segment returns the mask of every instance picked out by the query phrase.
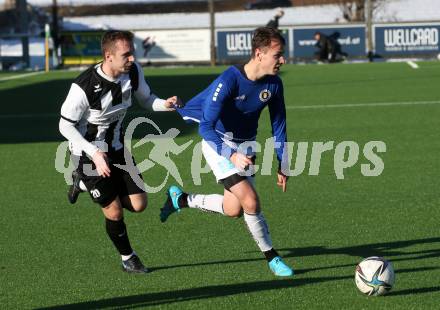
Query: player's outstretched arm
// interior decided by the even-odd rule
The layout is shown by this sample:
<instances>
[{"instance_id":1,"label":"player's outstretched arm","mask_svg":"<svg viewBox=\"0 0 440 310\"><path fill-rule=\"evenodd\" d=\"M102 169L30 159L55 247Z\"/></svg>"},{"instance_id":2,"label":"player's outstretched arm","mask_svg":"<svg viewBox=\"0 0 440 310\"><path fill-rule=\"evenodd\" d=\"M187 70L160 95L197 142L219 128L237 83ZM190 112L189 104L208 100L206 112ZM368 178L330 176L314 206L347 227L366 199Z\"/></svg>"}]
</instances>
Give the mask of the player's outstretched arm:
<instances>
[{"instance_id":1,"label":"player's outstretched arm","mask_svg":"<svg viewBox=\"0 0 440 310\"><path fill-rule=\"evenodd\" d=\"M180 108L184 106L183 101L182 103L181 99L176 96L172 96L172 97L166 99L164 105L167 109L171 109Z\"/></svg>"},{"instance_id":2,"label":"player's outstretched arm","mask_svg":"<svg viewBox=\"0 0 440 310\"><path fill-rule=\"evenodd\" d=\"M145 81L142 69L137 63L134 63L138 71L138 87L134 94L137 101L143 108L155 111L174 111L176 107L182 106L181 100L176 96L171 97L165 100L158 97L152 92L149 85Z\"/></svg>"}]
</instances>

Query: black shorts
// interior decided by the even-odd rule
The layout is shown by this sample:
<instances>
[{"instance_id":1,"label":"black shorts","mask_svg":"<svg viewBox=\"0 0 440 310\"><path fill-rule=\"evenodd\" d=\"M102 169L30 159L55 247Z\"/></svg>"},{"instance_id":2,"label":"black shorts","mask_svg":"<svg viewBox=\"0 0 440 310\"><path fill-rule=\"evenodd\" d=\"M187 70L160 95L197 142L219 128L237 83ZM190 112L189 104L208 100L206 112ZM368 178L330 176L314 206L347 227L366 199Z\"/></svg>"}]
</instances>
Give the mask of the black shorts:
<instances>
[{"instance_id":1,"label":"black shorts","mask_svg":"<svg viewBox=\"0 0 440 310\"><path fill-rule=\"evenodd\" d=\"M134 194L145 193L142 176L136 168L136 174L142 181L141 187L139 187L128 172L113 165L116 164L125 165L124 151L122 149L118 151L106 153L109 159L110 173L110 177L92 176L86 174L85 172L89 171L85 165L91 165L92 169L96 171L96 167L92 161L86 156L81 156L79 161L78 172L80 173L81 179L85 185L93 201L104 207L108 205L118 197L123 197ZM136 164L133 157L131 157L135 166Z\"/></svg>"}]
</instances>

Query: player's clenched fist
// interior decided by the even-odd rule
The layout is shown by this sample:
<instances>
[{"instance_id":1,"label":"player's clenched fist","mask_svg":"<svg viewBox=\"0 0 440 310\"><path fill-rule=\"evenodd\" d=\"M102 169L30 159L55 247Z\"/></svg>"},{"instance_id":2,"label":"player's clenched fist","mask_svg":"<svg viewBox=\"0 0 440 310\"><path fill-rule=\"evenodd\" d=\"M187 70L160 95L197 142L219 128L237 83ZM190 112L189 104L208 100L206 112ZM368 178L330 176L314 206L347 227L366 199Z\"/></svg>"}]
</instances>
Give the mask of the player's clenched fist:
<instances>
[{"instance_id":1,"label":"player's clenched fist","mask_svg":"<svg viewBox=\"0 0 440 310\"><path fill-rule=\"evenodd\" d=\"M233 164L240 170L244 170L250 165L252 165L252 159L240 153L236 152L235 153L231 155L230 159Z\"/></svg>"},{"instance_id":2,"label":"player's clenched fist","mask_svg":"<svg viewBox=\"0 0 440 310\"><path fill-rule=\"evenodd\" d=\"M183 103L182 103L181 99L176 96L172 96L174 97L167 98L165 102L165 107L168 108L178 108L183 107Z\"/></svg>"},{"instance_id":3,"label":"player's clenched fist","mask_svg":"<svg viewBox=\"0 0 440 310\"><path fill-rule=\"evenodd\" d=\"M93 154L93 158L92 159L95 165L96 165L97 174L103 177L109 177L110 175L110 170L107 157L105 153L98 150Z\"/></svg>"}]
</instances>

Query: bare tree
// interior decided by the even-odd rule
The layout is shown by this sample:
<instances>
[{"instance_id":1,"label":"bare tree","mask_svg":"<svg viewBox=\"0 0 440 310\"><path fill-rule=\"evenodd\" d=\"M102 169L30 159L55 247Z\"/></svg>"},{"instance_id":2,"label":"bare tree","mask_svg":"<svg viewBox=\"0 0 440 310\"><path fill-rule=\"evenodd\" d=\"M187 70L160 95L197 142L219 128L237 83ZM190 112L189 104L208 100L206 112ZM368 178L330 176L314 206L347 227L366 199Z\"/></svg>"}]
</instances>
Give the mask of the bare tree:
<instances>
[{"instance_id":1,"label":"bare tree","mask_svg":"<svg viewBox=\"0 0 440 310\"><path fill-rule=\"evenodd\" d=\"M344 20L348 22L364 22L366 19L366 0L342 0L339 4L343 15ZM374 11L381 7L387 0L371 0L373 13L374 15Z\"/></svg>"}]
</instances>

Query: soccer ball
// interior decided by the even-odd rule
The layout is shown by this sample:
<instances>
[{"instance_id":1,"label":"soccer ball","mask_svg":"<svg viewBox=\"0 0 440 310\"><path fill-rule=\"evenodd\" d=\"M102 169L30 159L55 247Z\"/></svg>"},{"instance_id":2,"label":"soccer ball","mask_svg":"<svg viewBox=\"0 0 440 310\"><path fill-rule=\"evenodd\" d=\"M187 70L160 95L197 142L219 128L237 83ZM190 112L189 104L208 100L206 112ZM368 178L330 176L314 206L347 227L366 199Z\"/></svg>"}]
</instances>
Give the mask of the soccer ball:
<instances>
[{"instance_id":1,"label":"soccer ball","mask_svg":"<svg viewBox=\"0 0 440 310\"><path fill-rule=\"evenodd\" d=\"M367 258L363 260L356 266L355 277L355 282L358 289L363 293L369 296L380 296L385 294L390 291L394 283L395 278L394 271L391 263L384 259L376 256L372 256Z\"/></svg>"}]
</instances>

